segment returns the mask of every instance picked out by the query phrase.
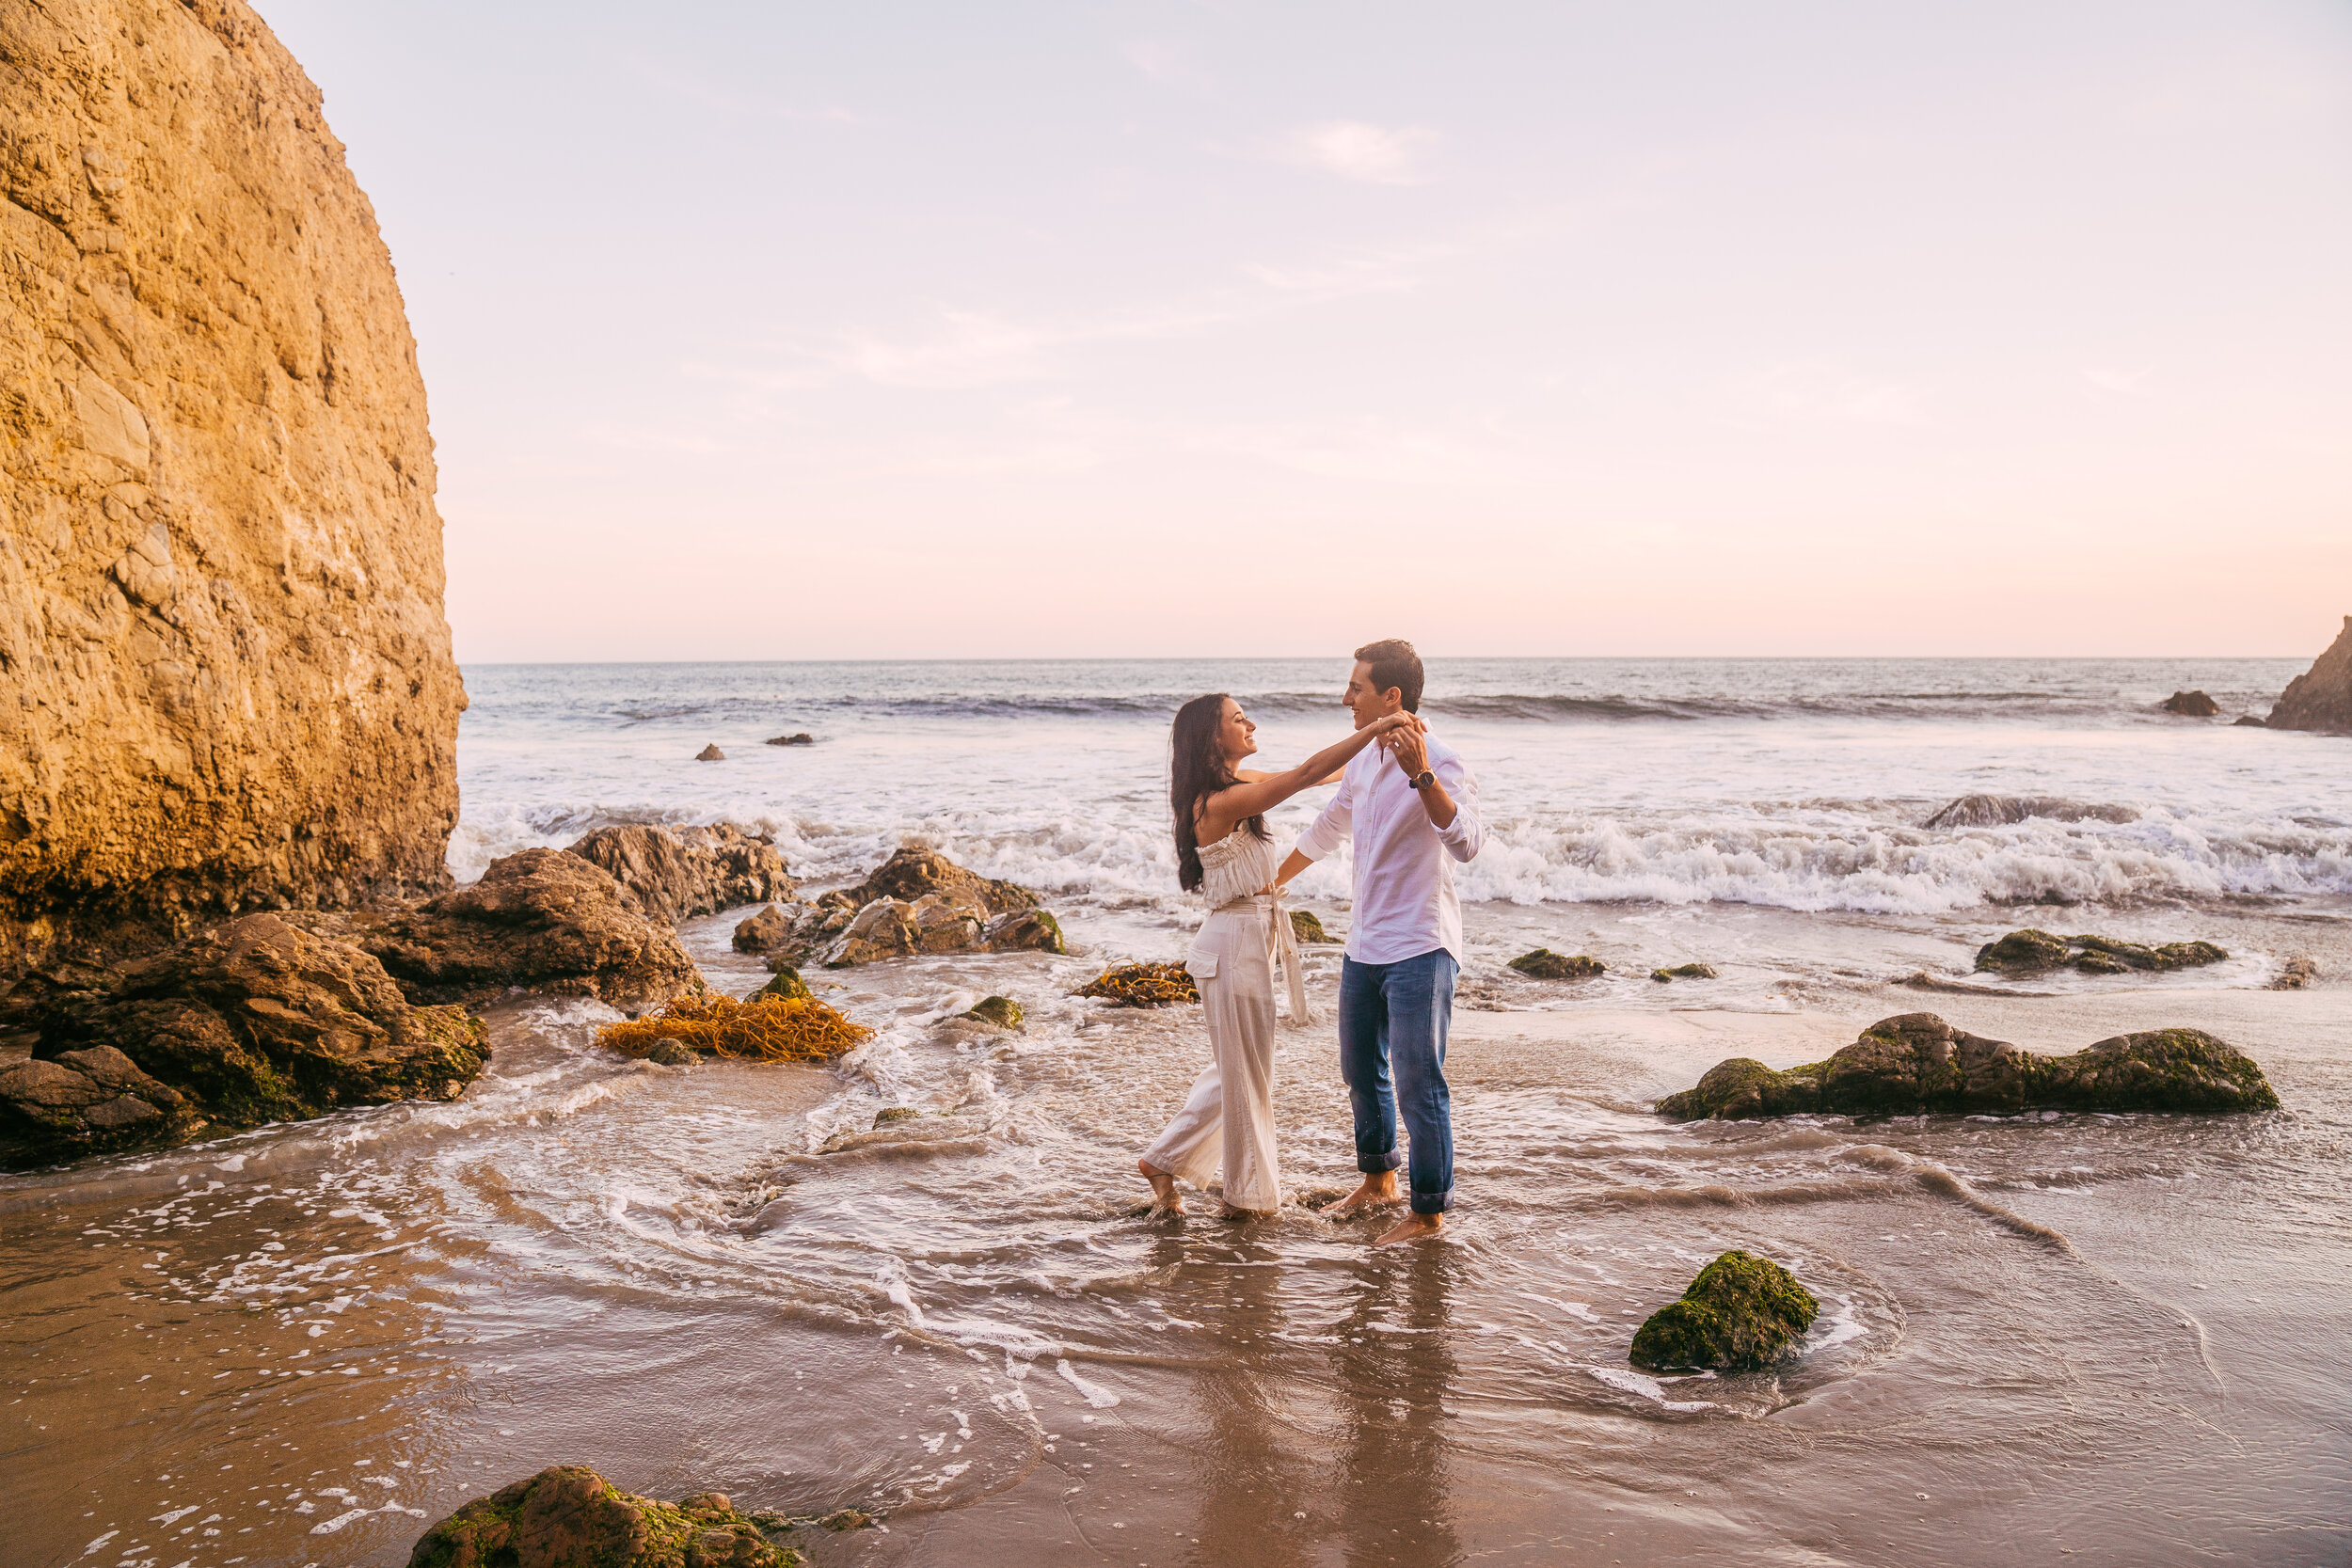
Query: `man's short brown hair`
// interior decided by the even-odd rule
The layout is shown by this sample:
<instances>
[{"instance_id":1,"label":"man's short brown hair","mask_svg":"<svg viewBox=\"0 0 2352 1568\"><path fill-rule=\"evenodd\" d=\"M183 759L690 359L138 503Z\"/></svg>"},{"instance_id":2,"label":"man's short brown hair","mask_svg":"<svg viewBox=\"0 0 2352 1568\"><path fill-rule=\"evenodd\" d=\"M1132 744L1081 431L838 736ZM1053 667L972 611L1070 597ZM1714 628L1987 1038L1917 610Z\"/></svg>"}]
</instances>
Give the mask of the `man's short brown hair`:
<instances>
[{"instance_id":1,"label":"man's short brown hair","mask_svg":"<svg viewBox=\"0 0 2352 1568\"><path fill-rule=\"evenodd\" d=\"M1425 682L1422 663L1410 641L1391 638L1372 642L1355 650L1354 659L1367 665L1375 693L1384 692L1392 688L1399 689L1403 710L1417 713Z\"/></svg>"}]
</instances>

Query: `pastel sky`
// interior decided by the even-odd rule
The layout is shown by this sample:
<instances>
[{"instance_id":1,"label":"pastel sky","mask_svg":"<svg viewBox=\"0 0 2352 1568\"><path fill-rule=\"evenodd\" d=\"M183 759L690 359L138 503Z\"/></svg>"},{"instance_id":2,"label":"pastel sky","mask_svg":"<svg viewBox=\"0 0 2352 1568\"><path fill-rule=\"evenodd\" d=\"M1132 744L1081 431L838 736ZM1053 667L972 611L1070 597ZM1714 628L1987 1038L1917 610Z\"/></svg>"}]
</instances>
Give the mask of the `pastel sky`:
<instances>
[{"instance_id":1,"label":"pastel sky","mask_svg":"<svg viewBox=\"0 0 2352 1568\"><path fill-rule=\"evenodd\" d=\"M1318 654L1392 634L1445 654L2316 654L2352 610L2352 14L2340 0L1954 0L1950 3L992 3L536 0L258 0L316 82L398 262L432 400L458 652L465 660Z\"/></svg>"}]
</instances>

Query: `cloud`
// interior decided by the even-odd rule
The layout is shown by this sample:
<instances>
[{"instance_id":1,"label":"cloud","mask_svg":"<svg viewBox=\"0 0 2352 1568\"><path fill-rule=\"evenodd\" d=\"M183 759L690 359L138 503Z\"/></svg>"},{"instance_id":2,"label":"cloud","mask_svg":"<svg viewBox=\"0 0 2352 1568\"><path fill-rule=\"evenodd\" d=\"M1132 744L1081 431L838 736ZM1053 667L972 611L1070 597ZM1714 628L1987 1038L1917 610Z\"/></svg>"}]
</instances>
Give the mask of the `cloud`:
<instances>
[{"instance_id":1,"label":"cloud","mask_svg":"<svg viewBox=\"0 0 2352 1568\"><path fill-rule=\"evenodd\" d=\"M1358 182L1391 184L1419 184L1425 177L1420 163L1422 150L1437 139L1436 132L1421 127L1386 128L1360 121L1338 120L1296 128L1283 139L1282 159L1300 166L1317 168Z\"/></svg>"}]
</instances>

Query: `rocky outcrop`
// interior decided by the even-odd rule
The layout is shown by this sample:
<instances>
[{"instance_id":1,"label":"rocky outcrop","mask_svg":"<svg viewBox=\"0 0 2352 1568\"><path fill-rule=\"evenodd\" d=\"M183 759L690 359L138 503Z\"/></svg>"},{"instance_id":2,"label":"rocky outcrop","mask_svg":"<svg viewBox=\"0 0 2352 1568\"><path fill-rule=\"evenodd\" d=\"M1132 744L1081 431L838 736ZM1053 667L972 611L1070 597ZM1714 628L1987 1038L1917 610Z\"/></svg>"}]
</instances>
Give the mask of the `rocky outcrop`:
<instances>
[{"instance_id":1,"label":"rocky outcrop","mask_svg":"<svg viewBox=\"0 0 2352 1568\"><path fill-rule=\"evenodd\" d=\"M153 952L205 923L255 908L342 906L445 889L444 846L458 808L453 749L463 695L443 612L442 535L423 389L389 257L306 75L244 0L51 0L0 7L0 975L48 963L62 949Z\"/></svg>"},{"instance_id":2,"label":"rocky outcrop","mask_svg":"<svg viewBox=\"0 0 2352 1568\"><path fill-rule=\"evenodd\" d=\"M557 1465L465 1505L429 1528L411 1551L409 1568L787 1568L801 1561L797 1554L769 1543L758 1521L737 1511L726 1496L709 1492L690 1496L675 1505L621 1491L590 1468Z\"/></svg>"},{"instance_id":3,"label":"rocky outcrop","mask_svg":"<svg viewBox=\"0 0 2352 1568\"><path fill-rule=\"evenodd\" d=\"M1537 948L1509 961L1508 967L1530 977L1549 980L1583 980L1597 977L1606 973L1605 966L1588 956L1563 956L1545 948Z\"/></svg>"},{"instance_id":4,"label":"rocky outcrop","mask_svg":"<svg viewBox=\"0 0 2352 1568\"><path fill-rule=\"evenodd\" d=\"M817 901L827 908L857 911L883 897L910 904L928 895L937 895L945 903L985 919L1041 905L1036 894L1012 882L982 878L932 850L909 847L898 849L859 885L826 894Z\"/></svg>"},{"instance_id":5,"label":"rocky outcrop","mask_svg":"<svg viewBox=\"0 0 2352 1568\"><path fill-rule=\"evenodd\" d=\"M813 904L766 908L738 925L732 941L738 951L765 953L783 962L812 961L828 968L843 968L899 958L957 953L1068 952L1057 919L1038 906L1035 895L1014 883L982 879L932 851L902 848L860 885L826 894Z\"/></svg>"},{"instance_id":6,"label":"rocky outcrop","mask_svg":"<svg viewBox=\"0 0 2352 1568\"><path fill-rule=\"evenodd\" d=\"M732 824L671 828L639 825L609 827L593 831L565 849L604 869L619 882L630 906L652 919L673 924L689 918L771 899L792 899L796 887L771 835L748 833Z\"/></svg>"},{"instance_id":7,"label":"rocky outcrop","mask_svg":"<svg viewBox=\"0 0 2352 1568\"><path fill-rule=\"evenodd\" d=\"M493 862L479 881L408 910L311 918L313 928L343 936L374 956L412 999L428 1002L485 1001L513 988L548 994L590 996L625 1008L659 1002L702 988L703 978L671 929L638 913L614 878L581 856L535 847Z\"/></svg>"},{"instance_id":8,"label":"rocky outcrop","mask_svg":"<svg viewBox=\"0 0 2352 1568\"><path fill-rule=\"evenodd\" d=\"M1657 1370L1711 1369L1734 1371L1757 1370L1772 1364L1810 1326L1819 1311L1818 1303L1784 1267L1736 1249L1723 1254L1702 1270L1681 1298L1654 1314L1638 1329L1629 1352L1632 1364Z\"/></svg>"},{"instance_id":9,"label":"rocky outcrop","mask_svg":"<svg viewBox=\"0 0 2352 1568\"><path fill-rule=\"evenodd\" d=\"M2137 820L2140 814L2129 807L2079 802L2060 798L1979 794L1958 798L1938 810L1921 825L1929 829L1941 829L2014 825L2034 818L2071 822L2088 820L2126 823Z\"/></svg>"},{"instance_id":10,"label":"rocky outcrop","mask_svg":"<svg viewBox=\"0 0 2352 1568\"><path fill-rule=\"evenodd\" d=\"M2105 1039L2069 1056L2043 1056L1956 1029L1933 1013L1913 1013L1883 1020L1824 1062L1776 1071L1751 1058L1731 1058L1708 1070L1694 1088L1661 1100L1656 1109L1672 1119L1748 1119L1806 1114L1883 1117L1931 1114L2014 1115L2029 1110L2233 1113L2278 1109L2280 1101L2257 1064L2225 1042L2194 1028L2151 1031Z\"/></svg>"},{"instance_id":11,"label":"rocky outcrop","mask_svg":"<svg viewBox=\"0 0 2352 1568\"><path fill-rule=\"evenodd\" d=\"M78 965L29 975L0 1005L0 1033L30 1051L31 1061L0 1075L0 1163L14 1166L84 1154L175 1143L196 1134L319 1116L338 1108L405 1099L454 1099L483 1069L489 1051L483 1023L455 1006L413 1006L375 958L351 945L307 932L276 914L242 916L165 952L109 971Z\"/></svg>"},{"instance_id":12,"label":"rocky outcrop","mask_svg":"<svg viewBox=\"0 0 2352 1568\"><path fill-rule=\"evenodd\" d=\"M2151 945L2127 942L2090 934L2062 937L2034 927L2014 931L1979 949L1975 970L2012 976L2031 975L2064 966L2090 975L2139 972L2163 973L2225 961L2231 955L2213 943L2198 941Z\"/></svg>"},{"instance_id":13,"label":"rocky outcrop","mask_svg":"<svg viewBox=\"0 0 2352 1568\"><path fill-rule=\"evenodd\" d=\"M2217 717L2221 711L2218 704L2201 689L2177 691L2161 705L2163 711L2179 716L2204 718Z\"/></svg>"},{"instance_id":14,"label":"rocky outcrop","mask_svg":"<svg viewBox=\"0 0 2352 1568\"><path fill-rule=\"evenodd\" d=\"M2344 735L2352 733L2352 615L2347 615L2338 639L2316 659L2310 670L2291 682L2265 721L2266 728L2309 731Z\"/></svg>"}]
</instances>

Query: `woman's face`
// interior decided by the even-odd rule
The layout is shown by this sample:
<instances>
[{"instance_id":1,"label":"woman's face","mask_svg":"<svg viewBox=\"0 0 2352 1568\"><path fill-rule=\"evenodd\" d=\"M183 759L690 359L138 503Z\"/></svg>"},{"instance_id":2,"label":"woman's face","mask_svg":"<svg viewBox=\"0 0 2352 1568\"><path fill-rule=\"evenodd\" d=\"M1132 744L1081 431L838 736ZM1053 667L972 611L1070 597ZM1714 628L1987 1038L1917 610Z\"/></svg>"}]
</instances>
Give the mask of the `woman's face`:
<instances>
[{"instance_id":1,"label":"woman's face","mask_svg":"<svg viewBox=\"0 0 2352 1568\"><path fill-rule=\"evenodd\" d=\"M1254 739L1255 726L1237 703L1229 698L1224 705L1218 731L1218 744L1229 765L1233 765L1258 750Z\"/></svg>"}]
</instances>

